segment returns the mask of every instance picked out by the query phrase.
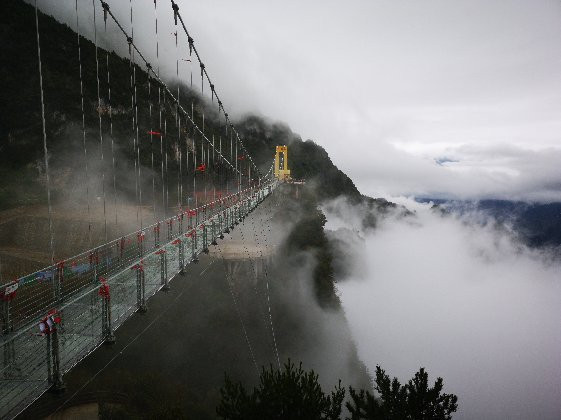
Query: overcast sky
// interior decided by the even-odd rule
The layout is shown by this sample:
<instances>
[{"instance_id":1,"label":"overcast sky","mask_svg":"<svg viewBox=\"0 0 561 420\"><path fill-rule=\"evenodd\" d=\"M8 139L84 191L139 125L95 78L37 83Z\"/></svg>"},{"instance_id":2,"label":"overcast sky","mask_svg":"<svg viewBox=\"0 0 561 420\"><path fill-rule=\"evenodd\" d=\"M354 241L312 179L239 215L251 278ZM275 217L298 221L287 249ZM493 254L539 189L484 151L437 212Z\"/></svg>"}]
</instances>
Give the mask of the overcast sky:
<instances>
[{"instance_id":1,"label":"overcast sky","mask_svg":"<svg viewBox=\"0 0 561 420\"><path fill-rule=\"evenodd\" d=\"M561 200L561 47L561 1L548 0L507 0L341 1L249 0L235 2L223 0L192 1L178 0L182 14L229 113L237 116L252 111L287 123L305 139L310 138L326 148L335 163L351 176L361 191L371 195L422 195L478 198L485 197ZM154 56L154 12L152 0L133 0L136 39L150 56ZM175 71L175 52L172 33L173 17L169 1L159 0L161 65ZM40 6L74 25L74 0L39 0ZM107 1L122 20L127 23L126 1ZM91 0L78 0L85 26L91 14ZM181 62L184 80L189 80L189 64ZM181 54L187 57L185 37Z\"/></svg>"}]
</instances>

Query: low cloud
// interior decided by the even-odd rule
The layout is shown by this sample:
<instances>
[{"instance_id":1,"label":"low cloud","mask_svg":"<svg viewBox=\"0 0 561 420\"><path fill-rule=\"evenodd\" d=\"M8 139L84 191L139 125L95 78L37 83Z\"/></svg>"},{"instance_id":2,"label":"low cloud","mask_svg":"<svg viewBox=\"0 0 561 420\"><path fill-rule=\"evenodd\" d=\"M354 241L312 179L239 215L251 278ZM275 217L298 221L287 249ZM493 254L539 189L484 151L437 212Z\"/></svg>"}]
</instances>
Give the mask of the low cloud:
<instances>
[{"instance_id":1,"label":"low cloud","mask_svg":"<svg viewBox=\"0 0 561 420\"><path fill-rule=\"evenodd\" d=\"M531 418L555 419L560 415L559 391L561 387L559 310L561 302L560 262L549 255L529 249L517 242L509 232L491 223L484 225L472 222L475 218L445 216L425 206L403 199L416 216L401 218L387 217L380 220L377 228L369 233L362 233L365 260L358 272L352 273L338 285L342 302L362 359L371 370L378 364L405 381L421 366L427 367L430 375L444 377L446 391L456 393L461 401L457 419L486 418L526 419ZM360 230L360 226L352 226L353 218L342 219L328 212L328 227ZM349 240L349 235L340 235L344 239Z\"/></svg>"},{"instance_id":2,"label":"low cloud","mask_svg":"<svg viewBox=\"0 0 561 420\"><path fill-rule=\"evenodd\" d=\"M323 2L319 18L317 5L291 1L234 3L221 0L216 3L177 2L225 106L232 117L255 111L290 124L304 139L311 138L327 149L336 165L349 175L364 194L423 195L453 198L501 198L546 201L561 200L559 135L560 79L559 45L558 4L551 2L461 0L450 4L440 1L417 3L375 2L356 2L341 9L339 2ZM179 30L179 50L175 49L175 28L171 7L158 4L159 61L156 57L155 14L151 3L133 6L135 40L149 61L160 66L161 74L168 81L176 78L176 58L187 59L188 51L185 35ZM105 30L100 6L96 3L99 45L128 57L127 43L110 19ZM75 28L75 0L39 1L39 7ZM179 61L179 77L200 89L198 63ZM111 9L127 31L131 30L129 2L110 1ZM79 5L81 32L93 38L92 4ZM439 166L434 160L444 157L460 161Z\"/></svg>"}]
</instances>

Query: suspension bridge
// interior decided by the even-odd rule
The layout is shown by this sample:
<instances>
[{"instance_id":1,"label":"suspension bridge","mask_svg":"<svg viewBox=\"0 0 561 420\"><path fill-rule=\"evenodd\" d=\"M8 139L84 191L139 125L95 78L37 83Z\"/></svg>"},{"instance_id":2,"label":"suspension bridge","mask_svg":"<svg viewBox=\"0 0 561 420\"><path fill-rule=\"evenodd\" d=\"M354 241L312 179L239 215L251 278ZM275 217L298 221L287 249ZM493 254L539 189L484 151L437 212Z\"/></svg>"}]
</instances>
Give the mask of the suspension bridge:
<instances>
[{"instance_id":1,"label":"suspension bridge","mask_svg":"<svg viewBox=\"0 0 561 420\"><path fill-rule=\"evenodd\" d=\"M200 74L201 96L210 100L218 119L205 125L205 114L196 114L192 100L181 98L180 83L173 89L160 75L160 42L158 36L158 1L153 1L154 15L155 63L150 63L147 53L134 41L133 0L130 0L130 22L122 22L113 11L110 1L94 0L90 3L75 1L76 46L80 85L81 135L87 206L83 216L91 223L94 201L90 178L98 177L103 214L103 241L78 255L58 258L53 220L52 179L49 169L49 143L46 110L50 98L44 94L43 56L41 51L42 33L36 0L34 13L41 108L42 145L49 226L49 250L51 262L49 266L6 283L0 286L2 337L2 374L0 378L0 418L13 418L47 390L64 391L63 375L102 344L115 342L115 332L133 313L147 311L149 298L161 290L167 290L172 280L222 239L273 193L279 182L290 179L286 145L277 149L274 162L261 164L261 168L271 165L264 175L244 144L227 112L175 1L161 1L166 7L159 19L166 18L175 29L172 40L176 50L176 80L183 80L179 70L181 48L189 52L190 71L186 83L193 89L193 73ZM127 146L132 148L137 229L117 237L110 237L111 223L119 224L117 208L119 198L116 144L119 137L117 127L129 118ZM109 28L121 34L121 41L128 49L130 103L126 106L117 104L119 87L111 83L111 55L98 47L98 31ZM93 14L95 69L84 68L81 10L88 6ZM100 174L91 172L91 155L86 138L96 132L99 142ZM87 109L85 72L95 72L96 103L93 110ZM242 259L262 251L245 247L245 253L231 248L227 257ZM148 166L152 178L147 192L144 171ZM273 319L269 304L268 316L274 341ZM153 210L149 221L144 215L147 207ZM89 123L93 116L97 123L94 130ZM115 215L109 213L113 204Z\"/></svg>"}]
</instances>

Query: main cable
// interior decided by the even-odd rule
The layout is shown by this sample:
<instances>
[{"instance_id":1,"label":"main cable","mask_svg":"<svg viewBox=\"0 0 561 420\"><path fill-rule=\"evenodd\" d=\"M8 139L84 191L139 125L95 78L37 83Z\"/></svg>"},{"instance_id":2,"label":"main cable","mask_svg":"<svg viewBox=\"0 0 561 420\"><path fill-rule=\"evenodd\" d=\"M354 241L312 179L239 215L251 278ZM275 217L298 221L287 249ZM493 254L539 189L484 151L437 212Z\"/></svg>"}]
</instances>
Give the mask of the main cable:
<instances>
[{"instance_id":1,"label":"main cable","mask_svg":"<svg viewBox=\"0 0 561 420\"><path fill-rule=\"evenodd\" d=\"M189 47L196 55L201 71L201 93L204 93L203 84L203 80L205 75L211 90L211 96L212 98L216 97L219 105L219 110L222 109L226 119L226 123L230 123L232 129L235 133L240 143L241 147L245 150L242 140L232 124L231 124L227 114L217 93L215 87L208 74L206 67L201 58L194 44L194 40L190 35L187 29L182 16L179 11L179 7L174 0L170 0L171 2L174 15L174 19L176 26L177 24L178 18L184 31L188 38ZM258 177L260 177L260 173L258 168L254 163L252 158L249 155L248 157L256 172Z\"/></svg>"}]
</instances>

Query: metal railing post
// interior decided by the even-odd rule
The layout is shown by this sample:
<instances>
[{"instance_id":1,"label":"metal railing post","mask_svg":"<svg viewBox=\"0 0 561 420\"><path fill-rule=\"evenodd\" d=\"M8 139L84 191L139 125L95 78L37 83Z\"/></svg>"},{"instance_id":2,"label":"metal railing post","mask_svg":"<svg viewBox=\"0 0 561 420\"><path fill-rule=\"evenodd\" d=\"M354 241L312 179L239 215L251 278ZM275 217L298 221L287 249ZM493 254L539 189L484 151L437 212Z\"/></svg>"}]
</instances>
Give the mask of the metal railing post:
<instances>
[{"instance_id":1,"label":"metal railing post","mask_svg":"<svg viewBox=\"0 0 561 420\"><path fill-rule=\"evenodd\" d=\"M184 243L182 239L180 237L178 244L178 250L179 256L178 254L179 266L180 269L179 273L180 275L184 275L185 263Z\"/></svg>"},{"instance_id":2,"label":"metal railing post","mask_svg":"<svg viewBox=\"0 0 561 420\"><path fill-rule=\"evenodd\" d=\"M146 312L147 310L145 298L145 279L144 270L141 264L136 268L137 276L136 274L137 292L137 308L139 312Z\"/></svg>"},{"instance_id":3,"label":"metal railing post","mask_svg":"<svg viewBox=\"0 0 561 420\"><path fill-rule=\"evenodd\" d=\"M217 237L215 228L216 228L214 219L212 219L211 226L211 238L212 240L211 245L215 246L218 245L217 240L216 242Z\"/></svg>"},{"instance_id":4,"label":"metal railing post","mask_svg":"<svg viewBox=\"0 0 561 420\"><path fill-rule=\"evenodd\" d=\"M56 275L54 281L54 285L55 301L59 307L61 305L63 300L62 291L62 286L64 278L64 261L62 261L57 264L57 268ZM97 265L96 270L97 272Z\"/></svg>"},{"instance_id":5,"label":"metal railing post","mask_svg":"<svg viewBox=\"0 0 561 420\"><path fill-rule=\"evenodd\" d=\"M65 385L62 379L61 364L60 354L59 339L58 330L55 328L52 334L52 362L53 370L52 379L53 383L52 387L53 391L57 392L61 392L65 390ZM48 336L51 337L51 335Z\"/></svg>"},{"instance_id":6,"label":"metal railing post","mask_svg":"<svg viewBox=\"0 0 561 420\"><path fill-rule=\"evenodd\" d=\"M62 378L60 353L59 338L57 324L60 324L61 320L59 315L56 310L52 310L46 317L42 319L39 325L42 333L46 336L47 358L47 376L48 382L51 386L51 390L55 392L60 392L64 390L65 386Z\"/></svg>"},{"instance_id":7,"label":"metal railing post","mask_svg":"<svg viewBox=\"0 0 561 420\"><path fill-rule=\"evenodd\" d=\"M197 228L193 229L191 238L192 252L191 260L195 263L198 263L199 261L197 255L197 236L196 229Z\"/></svg>"},{"instance_id":8,"label":"metal railing post","mask_svg":"<svg viewBox=\"0 0 561 420\"><path fill-rule=\"evenodd\" d=\"M224 212L222 211L218 214L219 228L219 237L221 240L224 239L224 235L223 233L225 232L224 225Z\"/></svg>"},{"instance_id":9,"label":"metal railing post","mask_svg":"<svg viewBox=\"0 0 561 420\"><path fill-rule=\"evenodd\" d=\"M160 222L158 222L154 228L154 246L156 249L159 245L160 241Z\"/></svg>"},{"instance_id":10,"label":"metal railing post","mask_svg":"<svg viewBox=\"0 0 561 420\"><path fill-rule=\"evenodd\" d=\"M224 226L225 226L223 231L228 234L230 233L229 218L229 210L227 207L223 212L224 222Z\"/></svg>"},{"instance_id":11,"label":"metal railing post","mask_svg":"<svg viewBox=\"0 0 561 420\"><path fill-rule=\"evenodd\" d=\"M162 290L167 291L169 290L168 278L167 273L167 253L165 249L160 250L155 253L160 256L161 279Z\"/></svg>"},{"instance_id":12,"label":"metal railing post","mask_svg":"<svg viewBox=\"0 0 561 420\"><path fill-rule=\"evenodd\" d=\"M16 364L15 349L15 345L14 341L9 339L10 333L13 333L13 323L10 314L10 306L11 298L5 295L2 304L2 335L4 344L3 345L3 370L5 378L10 378L16 376L20 373L20 370Z\"/></svg>"},{"instance_id":13,"label":"metal railing post","mask_svg":"<svg viewBox=\"0 0 561 420\"><path fill-rule=\"evenodd\" d=\"M205 224L203 224L203 249L202 251L206 254L210 253L209 252L208 245L207 239L208 241L207 234L207 225Z\"/></svg>"},{"instance_id":14,"label":"metal railing post","mask_svg":"<svg viewBox=\"0 0 561 420\"><path fill-rule=\"evenodd\" d=\"M105 281L105 279L100 278L101 283L102 283L98 292L101 297L102 301L102 334L103 340L105 344L111 344L115 343L115 336L112 329L111 308L110 291L109 286Z\"/></svg>"}]
</instances>

